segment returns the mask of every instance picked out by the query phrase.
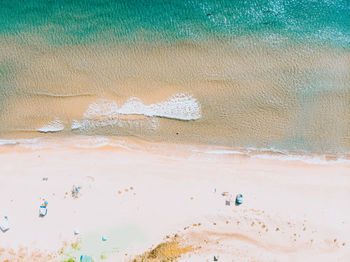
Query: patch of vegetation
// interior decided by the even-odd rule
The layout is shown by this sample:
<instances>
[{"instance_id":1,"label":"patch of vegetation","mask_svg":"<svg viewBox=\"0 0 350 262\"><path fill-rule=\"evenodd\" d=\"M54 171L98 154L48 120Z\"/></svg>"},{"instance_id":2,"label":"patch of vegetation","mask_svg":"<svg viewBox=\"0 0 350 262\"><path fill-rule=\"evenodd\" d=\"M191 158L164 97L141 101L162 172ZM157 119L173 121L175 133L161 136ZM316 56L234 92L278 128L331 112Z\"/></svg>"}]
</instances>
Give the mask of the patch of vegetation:
<instances>
[{"instance_id":1,"label":"patch of vegetation","mask_svg":"<svg viewBox=\"0 0 350 262\"><path fill-rule=\"evenodd\" d=\"M75 259L71 258L68 259L61 262L75 262Z\"/></svg>"}]
</instances>

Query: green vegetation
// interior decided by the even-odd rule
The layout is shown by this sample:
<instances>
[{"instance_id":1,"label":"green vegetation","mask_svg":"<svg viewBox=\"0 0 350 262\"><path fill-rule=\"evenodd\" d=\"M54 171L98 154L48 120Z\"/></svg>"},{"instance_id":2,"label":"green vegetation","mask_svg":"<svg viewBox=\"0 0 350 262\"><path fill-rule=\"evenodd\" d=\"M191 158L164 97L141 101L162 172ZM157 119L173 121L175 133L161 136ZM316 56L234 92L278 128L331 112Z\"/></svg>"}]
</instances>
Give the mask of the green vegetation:
<instances>
[{"instance_id":1,"label":"green vegetation","mask_svg":"<svg viewBox=\"0 0 350 262\"><path fill-rule=\"evenodd\" d=\"M75 259L71 258L68 259L61 262L76 262Z\"/></svg>"}]
</instances>

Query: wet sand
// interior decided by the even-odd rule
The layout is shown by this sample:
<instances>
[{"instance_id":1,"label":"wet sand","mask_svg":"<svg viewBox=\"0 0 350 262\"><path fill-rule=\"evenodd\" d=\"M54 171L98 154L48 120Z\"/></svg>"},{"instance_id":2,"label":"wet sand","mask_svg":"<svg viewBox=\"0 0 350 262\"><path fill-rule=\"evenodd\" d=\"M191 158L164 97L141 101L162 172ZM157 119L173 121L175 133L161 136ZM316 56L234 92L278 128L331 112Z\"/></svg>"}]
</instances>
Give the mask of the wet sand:
<instances>
[{"instance_id":1,"label":"wet sand","mask_svg":"<svg viewBox=\"0 0 350 262\"><path fill-rule=\"evenodd\" d=\"M127 136L141 137L158 141L200 143L239 147L275 148L292 151L319 153L347 153L350 149L350 124L349 113L349 53L342 49L294 44L287 41L286 46L274 46L253 38L235 39L227 43L212 41L198 43L156 44L144 44L109 46L94 45L52 48L39 41L22 46L10 38L0 40L0 59L4 61L4 74L0 81L5 90L0 95L0 134L4 137L18 138L40 136L36 131L57 118L61 120L65 129L56 136L77 134ZM191 95L201 104L201 118L193 121L182 121L157 117L160 126L155 130L147 128L135 128L139 121L132 121L131 125L125 124L121 127L109 125L91 130L71 130L73 120L80 121L90 105L101 98L116 102L120 107L135 96L147 105L164 101L177 94Z\"/></svg>"}]
</instances>

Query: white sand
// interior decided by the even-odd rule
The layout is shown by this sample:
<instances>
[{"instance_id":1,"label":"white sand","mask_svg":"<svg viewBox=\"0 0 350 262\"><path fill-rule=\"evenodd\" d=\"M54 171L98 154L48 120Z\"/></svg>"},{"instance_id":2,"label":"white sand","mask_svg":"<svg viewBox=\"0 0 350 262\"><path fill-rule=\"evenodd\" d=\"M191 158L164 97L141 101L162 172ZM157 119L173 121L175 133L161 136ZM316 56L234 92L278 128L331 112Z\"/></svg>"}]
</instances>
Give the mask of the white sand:
<instances>
[{"instance_id":1,"label":"white sand","mask_svg":"<svg viewBox=\"0 0 350 262\"><path fill-rule=\"evenodd\" d=\"M219 257L219 261L350 261L350 164L315 165L293 162L253 159L237 156L196 154L189 151L194 148L184 146L177 150L173 144L167 147L148 144L143 151L131 151L119 148L79 149L68 147L54 149L20 150L16 146L3 149L0 155L0 216L8 215L11 226L9 231L0 233L0 261L59 261L62 257L57 252L63 245L81 239L80 250L64 250L71 255L92 254L97 262L103 252L106 261L126 261L163 241L166 235L180 234L183 243L202 247L193 253L186 254L178 261L213 261L213 255ZM244 204L240 206L226 206L221 193L226 191L236 194L241 192L244 196ZM49 202L47 217L38 218L39 207L43 198ZM81 186L81 196L74 200L70 194L73 184ZM103 235L109 238L104 243L101 239ZM81 233L74 237L75 228ZM53 257L46 257L49 252Z\"/></svg>"}]
</instances>

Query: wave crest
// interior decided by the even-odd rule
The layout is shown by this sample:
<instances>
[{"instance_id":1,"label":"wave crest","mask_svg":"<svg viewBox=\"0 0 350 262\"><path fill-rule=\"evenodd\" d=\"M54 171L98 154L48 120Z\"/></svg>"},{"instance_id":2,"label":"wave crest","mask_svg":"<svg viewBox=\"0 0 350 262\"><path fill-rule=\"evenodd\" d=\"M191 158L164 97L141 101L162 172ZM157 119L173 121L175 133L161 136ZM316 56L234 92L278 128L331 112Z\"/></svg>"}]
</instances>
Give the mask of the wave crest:
<instances>
[{"instance_id":1,"label":"wave crest","mask_svg":"<svg viewBox=\"0 0 350 262\"><path fill-rule=\"evenodd\" d=\"M42 127L37 129L39 132L44 133L58 132L64 130L64 126L62 122L62 121L57 118L55 120L51 121L46 125L42 126Z\"/></svg>"},{"instance_id":2,"label":"wave crest","mask_svg":"<svg viewBox=\"0 0 350 262\"><path fill-rule=\"evenodd\" d=\"M149 129L154 130L159 127L157 117L189 121L201 118L201 107L199 102L193 96L182 94L176 94L165 101L153 104L145 105L138 97L132 97L124 104L120 108L115 101L104 99L100 99L89 105L81 121L76 120L72 121L71 130L88 130L98 127L113 126L124 127L134 129ZM142 116L147 117L144 119L135 118L125 119L122 117L127 115L128 116Z\"/></svg>"},{"instance_id":3,"label":"wave crest","mask_svg":"<svg viewBox=\"0 0 350 262\"><path fill-rule=\"evenodd\" d=\"M119 108L116 102L104 99L100 99L90 105L84 114L84 118L107 117L112 118L118 115L143 115L149 117L161 117L180 120L196 120L201 118L201 107L197 99L191 96L183 94L177 94L165 101L149 105L145 105L139 98L135 97L130 98L125 104L120 107Z\"/></svg>"}]
</instances>

